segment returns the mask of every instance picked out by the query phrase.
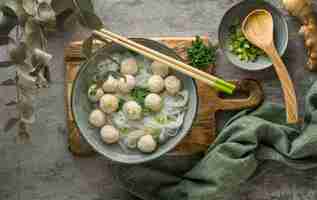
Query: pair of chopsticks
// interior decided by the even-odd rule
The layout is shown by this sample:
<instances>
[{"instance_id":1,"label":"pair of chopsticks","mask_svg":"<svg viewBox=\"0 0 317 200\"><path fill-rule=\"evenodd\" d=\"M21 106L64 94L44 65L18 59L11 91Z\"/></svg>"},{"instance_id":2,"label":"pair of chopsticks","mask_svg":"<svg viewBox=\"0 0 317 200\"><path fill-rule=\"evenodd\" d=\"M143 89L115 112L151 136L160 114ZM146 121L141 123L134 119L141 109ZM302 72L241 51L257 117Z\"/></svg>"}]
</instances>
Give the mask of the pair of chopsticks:
<instances>
[{"instance_id":1,"label":"pair of chopsticks","mask_svg":"<svg viewBox=\"0 0 317 200\"><path fill-rule=\"evenodd\" d=\"M230 94L232 94L236 87L234 84L225 81L217 77L192 67L180 61L149 48L142 45L126 38L109 31L105 29L100 29L102 30L97 30L93 31L93 35L98 39L102 41L112 41L120 45L129 49L145 56L151 59L165 64L171 68L175 70L185 74L197 80L205 83L220 91Z\"/></svg>"}]
</instances>

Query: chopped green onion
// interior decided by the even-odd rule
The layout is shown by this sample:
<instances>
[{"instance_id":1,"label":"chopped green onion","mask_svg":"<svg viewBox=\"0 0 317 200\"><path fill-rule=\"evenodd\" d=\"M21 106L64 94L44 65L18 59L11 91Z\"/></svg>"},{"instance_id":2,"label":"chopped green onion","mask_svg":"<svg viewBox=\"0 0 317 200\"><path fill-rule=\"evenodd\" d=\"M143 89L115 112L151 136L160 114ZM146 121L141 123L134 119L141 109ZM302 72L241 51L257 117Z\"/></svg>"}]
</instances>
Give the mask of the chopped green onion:
<instances>
[{"instance_id":1,"label":"chopped green onion","mask_svg":"<svg viewBox=\"0 0 317 200\"><path fill-rule=\"evenodd\" d=\"M235 55L242 61L249 62L249 61L253 62L260 56L265 56L265 53L260 49L251 44L245 37L243 33L239 24L240 23L233 23L235 24L231 26L229 30L230 32L230 39L228 47L229 51L233 53Z\"/></svg>"}]
</instances>

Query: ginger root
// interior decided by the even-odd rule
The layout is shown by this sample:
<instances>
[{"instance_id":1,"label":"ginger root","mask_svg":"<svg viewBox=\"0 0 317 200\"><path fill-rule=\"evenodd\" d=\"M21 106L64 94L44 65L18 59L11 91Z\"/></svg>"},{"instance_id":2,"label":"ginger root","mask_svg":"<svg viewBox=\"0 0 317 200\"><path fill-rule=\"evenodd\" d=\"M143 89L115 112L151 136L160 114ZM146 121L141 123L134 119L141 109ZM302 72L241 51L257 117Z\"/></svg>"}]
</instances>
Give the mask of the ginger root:
<instances>
[{"instance_id":1,"label":"ginger root","mask_svg":"<svg viewBox=\"0 0 317 200\"><path fill-rule=\"evenodd\" d=\"M317 71L317 21L314 15L312 7L312 3L311 0L283 0L284 7L294 16L298 17L300 20L302 24L299 33L304 36L305 44L305 45L308 50L308 61L307 68L312 71Z\"/></svg>"}]
</instances>

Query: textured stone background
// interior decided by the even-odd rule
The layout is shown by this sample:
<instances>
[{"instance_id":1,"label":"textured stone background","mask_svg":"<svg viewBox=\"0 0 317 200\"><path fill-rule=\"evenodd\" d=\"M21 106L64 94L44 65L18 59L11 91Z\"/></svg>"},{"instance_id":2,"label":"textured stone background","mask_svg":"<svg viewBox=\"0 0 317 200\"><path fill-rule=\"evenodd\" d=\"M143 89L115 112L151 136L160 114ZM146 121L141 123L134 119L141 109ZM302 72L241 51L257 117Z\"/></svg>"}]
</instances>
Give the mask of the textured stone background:
<instances>
[{"instance_id":1,"label":"textured stone background","mask_svg":"<svg viewBox=\"0 0 317 200\"><path fill-rule=\"evenodd\" d=\"M67 133L65 119L63 82L64 78L63 50L72 37L78 39L84 37L88 33L82 30L77 30L74 37L73 33L59 34L49 39L49 51L55 55L54 64L52 71L53 82L49 89L40 92L37 103L38 113L38 121L34 127L31 143L24 145L17 145L15 141L16 128L5 134L2 129L8 119L16 115L15 108L3 105L15 97L15 89L11 87L0 87L0 200L82 200L135 199L114 184L109 167L109 161L102 157L98 156L91 158L76 158L69 153L67 147ZM225 11L238 1L232 0L95 0L96 9L109 29L127 36L174 36L209 35L213 41L217 41L217 27ZM241 192L230 199L236 200L270 200L317 200L317 169L308 171L296 171L276 163L270 162L260 166L258 175L252 179L249 184L241 187ZM309 87L316 78L315 74L307 72L303 67L306 59L302 40L296 33L298 26L297 21L287 15L291 31L289 47L285 59L295 83L301 107L303 109L303 96ZM240 78L256 78L262 81L266 94L266 99L281 103L281 89L273 71L267 70L262 73L251 73L240 70L230 65L223 55L219 52L218 66L217 73L229 79ZM0 82L14 76L12 69L0 69ZM7 56L5 47L0 47L0 59L5 60ZM278 6L278 2L272 1ZM221 118L226 114L220 114Z\"/></svg>"}]
</instances>

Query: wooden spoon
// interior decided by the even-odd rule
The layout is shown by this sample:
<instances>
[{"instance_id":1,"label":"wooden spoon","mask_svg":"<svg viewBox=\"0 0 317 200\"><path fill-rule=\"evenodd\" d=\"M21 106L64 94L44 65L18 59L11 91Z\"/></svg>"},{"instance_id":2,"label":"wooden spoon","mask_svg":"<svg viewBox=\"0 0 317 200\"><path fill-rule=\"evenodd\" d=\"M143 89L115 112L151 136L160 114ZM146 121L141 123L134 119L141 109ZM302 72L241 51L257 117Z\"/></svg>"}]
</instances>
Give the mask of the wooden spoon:
<instances>
[{"instance_id":1,"label":"wooden spoon","mask_svg":"<svg viewBox=\"0 0 317 200\"><path fill-rule=\"evenodd\" d=\"M251 12L244 20L242 26L242 31L247 39L253 44L263 50L271 59L274 66L276 72L281 82L282 87L284 95L284 100L286 105L287 123L298 123L298 117L297 102L294 88L286 67L278 53L274 44L273 31L274 26L273 22L273 18L270 12L266 10L262 9L258 9Z\"/></svg>"}]
</instances>

